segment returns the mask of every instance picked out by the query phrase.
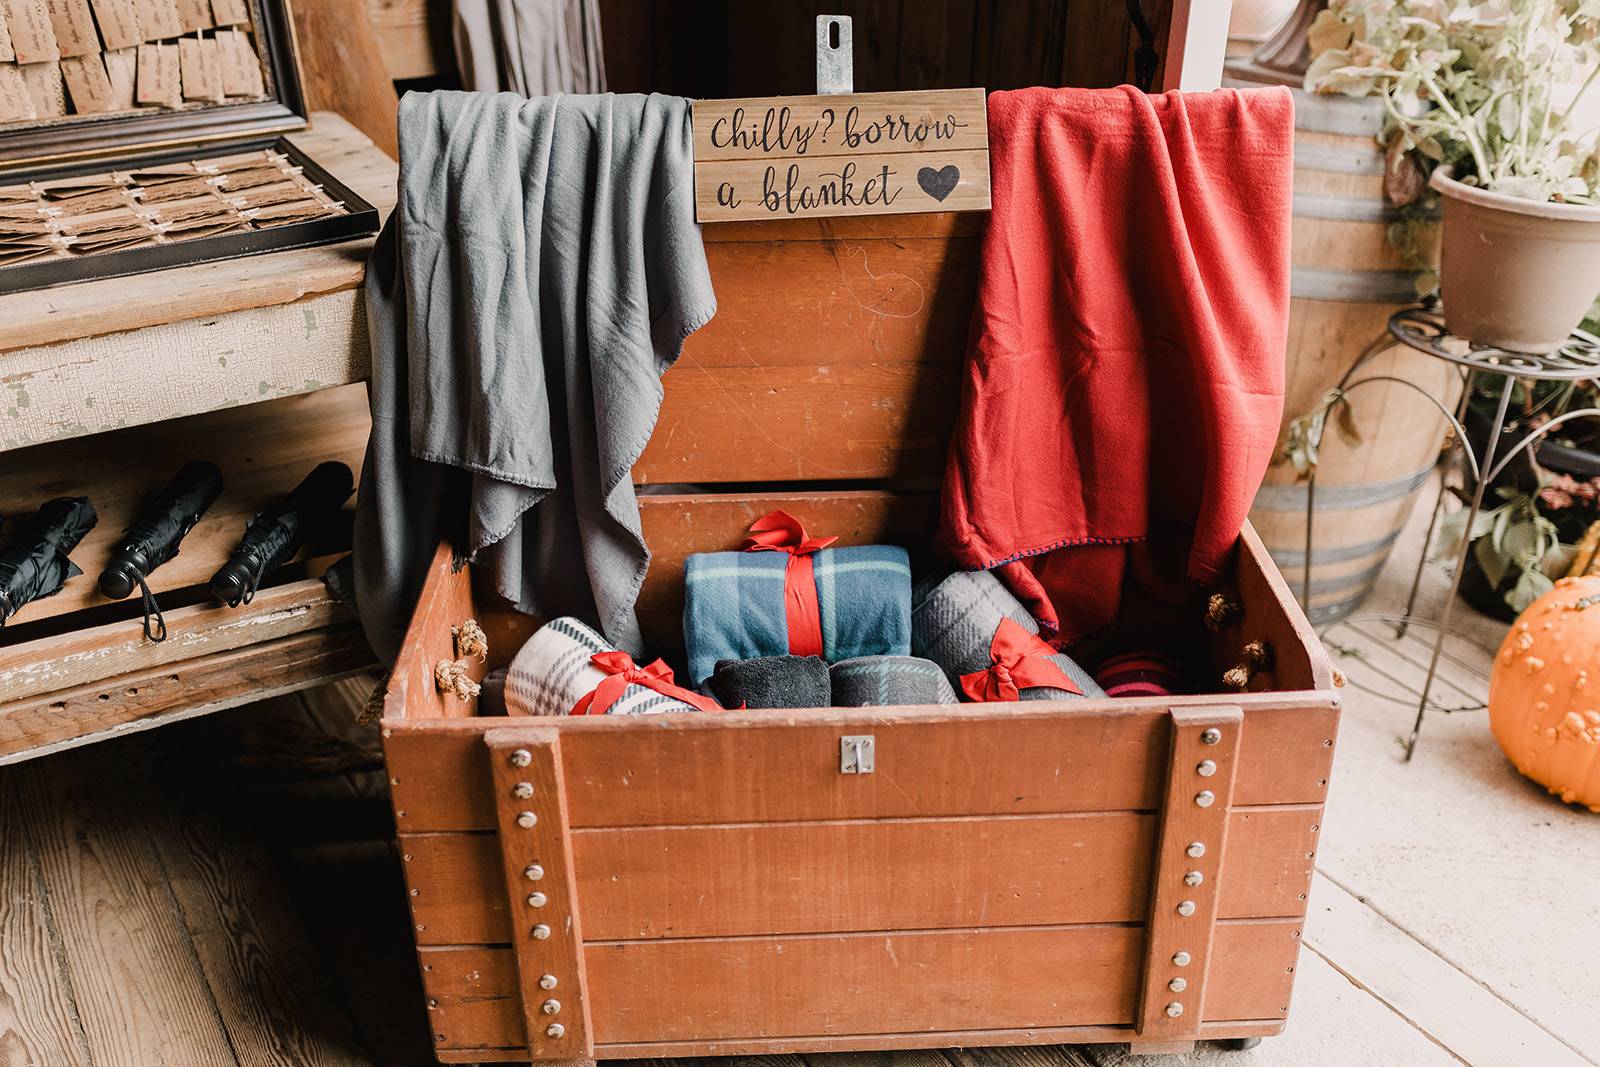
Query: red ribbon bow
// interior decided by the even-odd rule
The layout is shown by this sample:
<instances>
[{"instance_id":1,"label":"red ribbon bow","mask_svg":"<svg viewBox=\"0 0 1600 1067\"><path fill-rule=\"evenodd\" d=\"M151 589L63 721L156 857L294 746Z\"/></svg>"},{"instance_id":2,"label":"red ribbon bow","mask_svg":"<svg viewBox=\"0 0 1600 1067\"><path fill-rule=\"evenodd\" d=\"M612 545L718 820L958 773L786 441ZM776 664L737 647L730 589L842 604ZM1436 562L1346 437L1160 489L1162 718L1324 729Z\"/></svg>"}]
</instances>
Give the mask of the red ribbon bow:
<instances>
[{"instance_id":1,"label":"red ribbon bow","mask_svg":"<svg viewBox=\"0 0 1600 1067\"><path fill-rule=\"evenodd\" d=\"M809 536L800 521L783 510L776 510L759 519L749 527L749 535L741 545L741 551L782 551L790 554L785 573L785 608L790 654L800 656L821 656L824 650L812 554L833 544L838 537L813 538Z\"/></svg>"},{"instance_id":2,"label":"red ribbon bow","mask_svg":"<svg viewBox=\"0 0 1600 1067\"><path fill-rule=\"evenodd\" d=\"M609 651L591 656L591 663L607 674L594 691L583 696L571 710L570 715L604 715L621 698L628 686L636 684L691 705L699 710L708 712L725 710L714 699L674 685L674 672L660 659L640 668L626 651Z\"/></svg>"},{"instance_id":3,"label":"red ribbon bow","mask_svg":"<svg viewBox=\"0 0 1600 1067\"><path fill-rule=\"evenodd\" d=\"M990 645L991 666L983 670L962 675L960 681L962 690L971 700L979 702L1007 702L1020 700L1020 689L1043 686L1058 688L1081 695L1082 689L1047 657L1055 653L1053 648L1010 618L1002 618Z\"/></svg>"}]
</instances>

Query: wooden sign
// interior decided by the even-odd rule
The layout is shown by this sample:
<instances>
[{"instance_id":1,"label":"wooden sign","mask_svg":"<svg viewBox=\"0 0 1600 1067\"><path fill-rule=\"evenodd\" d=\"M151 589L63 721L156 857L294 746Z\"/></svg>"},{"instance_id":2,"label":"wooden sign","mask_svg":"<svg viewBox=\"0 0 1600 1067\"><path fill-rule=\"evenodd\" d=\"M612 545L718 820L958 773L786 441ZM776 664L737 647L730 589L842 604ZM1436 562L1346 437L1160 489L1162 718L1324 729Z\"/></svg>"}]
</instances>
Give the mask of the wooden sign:
<instances>
[{"instance_id":1,"label":"wooden sign","mask_svg":"<svg viewBox=\"0 0 1600 1067\"><path fill-rule=\"evenodd\" d=\"M697 101L693 107L697 219L702 223L873 214L989 210L990 194L985 96L982 89Z\"/></svg>"}]
</instances>

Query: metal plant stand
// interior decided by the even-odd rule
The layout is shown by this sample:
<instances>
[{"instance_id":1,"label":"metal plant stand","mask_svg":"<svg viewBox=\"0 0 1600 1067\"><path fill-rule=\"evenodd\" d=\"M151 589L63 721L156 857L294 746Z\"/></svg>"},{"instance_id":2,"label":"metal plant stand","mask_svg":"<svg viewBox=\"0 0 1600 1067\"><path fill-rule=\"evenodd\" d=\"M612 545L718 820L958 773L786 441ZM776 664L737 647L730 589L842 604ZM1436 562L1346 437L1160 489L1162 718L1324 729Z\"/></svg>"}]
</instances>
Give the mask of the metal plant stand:
<instances>
[{"instance_id":1,"label":"metal plant stand","mask_svg":"<svg viewBox=\"0 0 1600 1067\"><path fill-rule=\"evenodd\" d=\"M1438 311L1420 306L1395 313L1389 321L1387 334L1370 345L1347 371L1324 408L1328 415L1354 391L1373 382L1385 382L1410 387L1435 405L1452 426L1465 468L1462 495L1470 499L1466 530L1439 619L1427 625L1435 634L1422 688L1417 697L1415 722L1408 738L1402 741L1407 762L1413 757L1426 711L1450 712L1476 710L1482 707L1445 707L1429 703L1471 545L1470 532L1482 507L1485 492L1518 454L1530 450L1541 439L1561 425L1579 418L1600 416L1600 407L1568 411L1533 430L1504 452L1499 447L1515 378L1545 381L1582 381L1600 378L1600 337L1576 330L1566 344L1550 354L1535 355L1470 344L1449 334ZM1458 367L1464 388L1454 413L1415 383L1390 375L1355 376L1365 364L1396 341ZM1500 399L1481 457L1468 439L1463 421L1475 381L1485 374L1501 377ZM1403 614L1371 616L1393 625L1397 638L1415 621L1412 616L1430 546L1437 529L1448 489L1442 479ZM1312 466L1307 490L1306 551L1302 597L1309 610L1314 537L1316 467Z\"/></svg>"}]
</instances>

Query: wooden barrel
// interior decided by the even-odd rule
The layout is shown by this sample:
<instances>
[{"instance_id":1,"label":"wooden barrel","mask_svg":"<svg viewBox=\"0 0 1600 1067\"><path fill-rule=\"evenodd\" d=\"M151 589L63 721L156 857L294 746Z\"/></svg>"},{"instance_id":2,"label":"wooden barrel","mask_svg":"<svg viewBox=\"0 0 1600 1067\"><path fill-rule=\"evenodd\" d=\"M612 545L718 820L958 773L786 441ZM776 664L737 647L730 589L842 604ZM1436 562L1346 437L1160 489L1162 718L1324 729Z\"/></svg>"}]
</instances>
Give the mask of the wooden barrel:
<instances>
[{"instance_id":1,"label":"wooden barrel","mask_svg":"<svg viewBox=\"0 0 1600 1067\"><path fill-rule=\"evenodd\" d=\"M1291 299L1283 444L1290 419L1313 411L1370 344L1385 336L1390 313L1417 300L1416 271L1390 243L1386 231L1400 216L1383 195L1384 157L1375 139L1383 117L1377 102L1297 93ZM1361 441L1345 441L1330 419L1319 454L1309 613L1314 623L1327 623L1348 614L1370 592L1438 456L1448 423L1427 398L1400 384L1373 383L1353 391L1350 401ZM1306 564L1306 490L1291 464L1282 461L1269 470L1250 517L1296 595L1301 595ZM1387 375L1407 380L1453 409L1459 394L1459 380L1447 363L1394 344L1367 363L1354 378Z\"/></svg>"}]
</instances>

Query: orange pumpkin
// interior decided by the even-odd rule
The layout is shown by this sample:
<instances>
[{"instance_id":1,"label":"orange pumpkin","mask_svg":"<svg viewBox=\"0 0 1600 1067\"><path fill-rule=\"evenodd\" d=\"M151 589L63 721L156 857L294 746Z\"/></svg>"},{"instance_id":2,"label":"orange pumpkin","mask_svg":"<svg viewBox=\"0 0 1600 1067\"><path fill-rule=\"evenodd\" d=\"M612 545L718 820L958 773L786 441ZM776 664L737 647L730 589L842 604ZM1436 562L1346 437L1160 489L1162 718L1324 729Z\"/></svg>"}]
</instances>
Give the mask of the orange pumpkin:
<instances>
[{"instance_id":1,"label":"orange pumpkin","mask_svg":"<svg viewBox=\"0 0 1600 1067\"><path fill-rule=\"evenodd\" d=\"M1497 655L1490 679L1489 712L1491 729L1500 747L1522 774L1539 783L1564 802L1579 804L1600 814L1600 576L1566 578L1528 607L1513 625Z\"/></svg>"}]
</instances>

